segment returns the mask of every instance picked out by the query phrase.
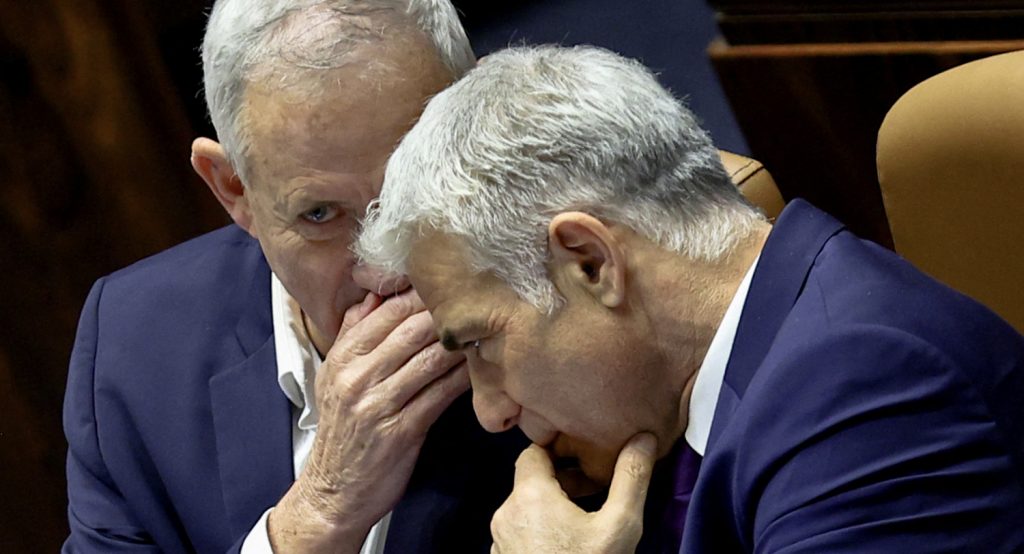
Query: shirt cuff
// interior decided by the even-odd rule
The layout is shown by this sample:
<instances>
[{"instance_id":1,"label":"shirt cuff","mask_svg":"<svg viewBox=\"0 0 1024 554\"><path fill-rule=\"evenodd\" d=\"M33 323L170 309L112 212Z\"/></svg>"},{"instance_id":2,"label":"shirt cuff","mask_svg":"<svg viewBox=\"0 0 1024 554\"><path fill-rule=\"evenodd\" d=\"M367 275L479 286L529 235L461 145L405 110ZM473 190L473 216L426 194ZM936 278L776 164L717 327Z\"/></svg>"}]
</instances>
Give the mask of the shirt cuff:
<instances>
[{"instance_id":1,"label":"shirt cuff","mask_svg":"<svg viewBox=\"0 0 1024 554\"><path fill-rule=\"evenodd\" d=\"M268 523L269 515L273 508L270 508L263 514L253 527L243 542L240 550L240 554L273 554L269 536Z\"/></svg>"}]
</instances>

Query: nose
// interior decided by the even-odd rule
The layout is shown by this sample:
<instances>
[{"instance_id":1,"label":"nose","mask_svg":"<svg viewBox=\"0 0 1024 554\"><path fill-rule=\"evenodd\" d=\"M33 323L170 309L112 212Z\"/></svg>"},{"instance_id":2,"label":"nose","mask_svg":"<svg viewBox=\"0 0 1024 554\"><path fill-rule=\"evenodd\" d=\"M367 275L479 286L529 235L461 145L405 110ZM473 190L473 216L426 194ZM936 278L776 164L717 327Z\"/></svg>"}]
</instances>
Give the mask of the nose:
<instances>
[{"instance_id":1,"label":"nose","mask_svg":"<svg viewBox=\"0 0 1024 554\"><path fill-rule=\"evenodd\" d=\"M360 263L355 265L352 271L352 276L355 283L363 289L376 293L381 296L390 296L402 292L410 287L410 282L406 276L388 272L380 268L366 265Z\"/></svg>"},{"instance_id":2,"label":"nose","mask_svg":"<svg viewBox=\"0 0 1024 554\"><path fill-rule=\"evenodd\" d=\"M473 392L473 407L479 421L484 429L492 433L499 433L510 429L518 423L521 411L521 407L503 392L499 388L482 384L471 377Z\"/></svg>"}]
</instances>

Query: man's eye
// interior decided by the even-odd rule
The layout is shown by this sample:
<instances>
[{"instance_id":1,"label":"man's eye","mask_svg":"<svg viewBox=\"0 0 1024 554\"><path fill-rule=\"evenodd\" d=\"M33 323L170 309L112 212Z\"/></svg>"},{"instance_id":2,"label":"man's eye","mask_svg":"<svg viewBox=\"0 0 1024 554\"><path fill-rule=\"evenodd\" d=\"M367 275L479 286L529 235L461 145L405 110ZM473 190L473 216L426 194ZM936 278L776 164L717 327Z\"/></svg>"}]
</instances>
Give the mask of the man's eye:
<instances>
[{"instance_id":1,"label":"man's eye","mask_svg":"<svg viewBox=\"0 0 1024 554\"><path fill-rule=\"evenodd\" d=\"M305 212L300 216L305 220L312 223L321 224L332 220L339 216L340 210L334 206L326 205L324 206L320 206Z\"/></svg>"}]
</instances>

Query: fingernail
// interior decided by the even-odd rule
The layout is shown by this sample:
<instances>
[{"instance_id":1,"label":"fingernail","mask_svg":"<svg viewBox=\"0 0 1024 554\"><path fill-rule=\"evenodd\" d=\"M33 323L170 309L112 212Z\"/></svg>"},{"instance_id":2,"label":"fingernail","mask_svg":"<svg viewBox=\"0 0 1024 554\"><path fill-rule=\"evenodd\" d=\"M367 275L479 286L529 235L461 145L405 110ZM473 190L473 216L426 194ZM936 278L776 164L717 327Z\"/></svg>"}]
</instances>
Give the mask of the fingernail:
<instances>
[{"instance_id":1,"label":"fingernail","mask_svg":"<svg viewBox=\"0 0 1024 554\"><path fill-rule=\"evenodd\" d=\"M634 437L634 446L642 453L652 456L656 455L657 451L657 438L651 433L647 432L643 432Z\"/></svg>"}]
</instances>

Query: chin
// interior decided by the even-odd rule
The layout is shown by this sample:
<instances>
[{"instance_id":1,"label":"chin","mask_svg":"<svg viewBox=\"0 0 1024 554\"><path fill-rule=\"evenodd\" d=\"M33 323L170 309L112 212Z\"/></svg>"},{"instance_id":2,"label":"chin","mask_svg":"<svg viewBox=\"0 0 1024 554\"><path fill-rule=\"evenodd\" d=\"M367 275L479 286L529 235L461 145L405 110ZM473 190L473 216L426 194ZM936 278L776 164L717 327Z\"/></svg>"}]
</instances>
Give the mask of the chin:
<instances>
[{"instance_id":1,"label":"chin","mask_svg":"<svg viewBox=\"0 0 1024 554\"><path fill-rule=\"evenodd\" d=\"M589 479L602 486L606 486L610 485L614 472L616 458L607 456L583 456L579 458L580 467L583 472Z\"/></svg>"},{"instance_id":2,"label":"chin","mask_svg":"<svg viewBox=\"0 0 1024 554\"><path fill-rule=\"evenodd\" d=\"M523 421L520 421L519 428L530 441L539 446L546 448L551 447L554 451L556 441L563 437L557 431L551 430L542 430L535 426L527 424L525 426Z\"/></svg>"},{"instance_id":3,"label":"chin","mask_svg":"<svg viewBox=\"0 0 1024 554\"><path fill-rule=\"evenodd\" d=\"M583 441L578 441L560 434L552 445L551 450L556 457L576 459L580 468L587 478L602 486L607 486L611 481L618 453L605 450Z\"/></svg>"}]
</instances>

